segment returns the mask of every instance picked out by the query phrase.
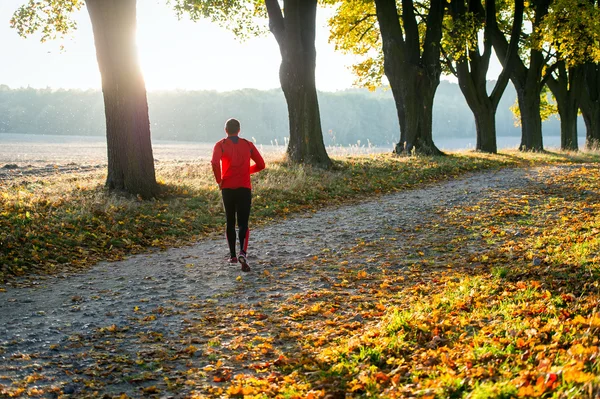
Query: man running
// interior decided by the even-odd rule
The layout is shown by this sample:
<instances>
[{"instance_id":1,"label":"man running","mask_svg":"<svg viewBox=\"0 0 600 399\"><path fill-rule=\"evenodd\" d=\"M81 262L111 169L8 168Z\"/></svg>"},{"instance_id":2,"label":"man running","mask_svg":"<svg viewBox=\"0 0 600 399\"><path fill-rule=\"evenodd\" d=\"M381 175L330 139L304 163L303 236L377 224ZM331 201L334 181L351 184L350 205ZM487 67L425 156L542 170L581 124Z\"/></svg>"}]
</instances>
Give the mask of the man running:
<instances>
[{"instance_id":1,"label":"man running","mask_svg":"<svg viewBox=\"0 0 600 399\"><path fill-rule=\"evenodd\" d=\"M226 235L230 252L230 263L240 262L242 271L247 272L251 270L247 260L247 250L249 235L248 223L251 206L251 184L250 175L265 169L265 163L261 155L252 142L239 137L240 124L238 120L232 118L226 121L225 127L226 137L215 144L211 162L215 178L221 190L227 220ZM239 232L240 252L236 257L236 216ZM250 165L250 160L254 161L254 165Z\"/></svg>"}]
</instances>

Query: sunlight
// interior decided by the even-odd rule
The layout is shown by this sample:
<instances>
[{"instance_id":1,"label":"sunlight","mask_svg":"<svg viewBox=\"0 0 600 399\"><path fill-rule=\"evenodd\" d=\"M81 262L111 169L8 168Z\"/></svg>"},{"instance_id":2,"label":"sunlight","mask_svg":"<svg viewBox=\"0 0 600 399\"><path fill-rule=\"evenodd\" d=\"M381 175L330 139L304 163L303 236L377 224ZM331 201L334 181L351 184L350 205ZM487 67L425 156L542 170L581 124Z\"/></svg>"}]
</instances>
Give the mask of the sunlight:
<instances>
[{"instance_id":1,"label":"sunlight","mask_svg":"<svg viewBox=\"0 0 600 399\"><path fill-rule=\"evenodd\" d=\"M153 14L161 11L161 7L148 8L141 6L139 11L137 36L141 67L149 90L175 89L200 90L232 90L250 87L265 89L278 87L278 69L280 57L276 43L270 36L250 40L243 43L238 42L232 33L207 21L193 22L186 18L178 21L174 16L161 22L161 30L156 29ZM165 12L174 12L166 8Z\"/></svg>"},{"instance_id":2,"label":"sunlight","mask_svg":"<svg viewBox=\"0 0 600 399\"><path fill-rule=\"evenodd\" d=\"M276 41L270 34L242 42L238 41L231 32L208 21L191 22L187 17L177 20L174 11L164 4L138 3L138 29L137 40L141 66L146 82L148 90L166 90L171 89L228 91L246 88L271 89L280 87L278 74L281 58ZM317 85L320 90L331 91L351 87L354 78L348 67L353 61L355 57L335 52L333 45L329 44L327 31L324 27L330 12L321 9L318 15L316 45L318 54L316 75ZM155 28L160 22L160 29Z\"/></svg>"},{"instance_id":3,"label":"sunlight","mask_svg":"<svg viewBox=\"0 0 600 399\"><path fill-rule=\"evenodd\" d=\"M167 90L171 89L228 91L246 88L265 89L280 88L278 71L281 58L276 41L270 34L241 43L229 31L207 21L193 22L186 17L179 21L173 10L165 2L139 1L137 12L137 38L139 58L148 90ZM0 26L0 33L3 37L3 48L6 59L18 59L24 62L8 62L0 65L1 82L12 87L36 87L100 89L100 77L97 64L92 30L88 14L85 8L73 15L78 29L63 40L40 43L38 35L23 40L8 25ZM333 91L351 87L354 77L347 67L352 64L354 57L335 52L333 46L328 43L327 18L331 13L321 8L317 15L317 64L316 77L318 90ZM0 4L0 17L7 21L23 0L3 0ZM44 73L40 73L39 65L44 65ZM60 45L64 45L64 51L60 51Z\"/></svg>"}]
</instances>

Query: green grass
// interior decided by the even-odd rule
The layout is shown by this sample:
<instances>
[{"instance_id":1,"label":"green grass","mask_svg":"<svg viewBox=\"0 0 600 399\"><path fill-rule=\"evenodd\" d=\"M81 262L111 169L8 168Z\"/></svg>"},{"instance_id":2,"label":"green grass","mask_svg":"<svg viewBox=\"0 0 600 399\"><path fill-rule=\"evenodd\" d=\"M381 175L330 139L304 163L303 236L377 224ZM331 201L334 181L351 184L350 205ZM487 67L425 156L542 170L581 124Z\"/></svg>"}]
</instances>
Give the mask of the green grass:
<instances>
[{"instance_id":1,"label":"green grass","mask_svg":"<svg viewBox=\"0 0 600 399\"><path fill-rule=\"evenodd\" d=\"M208 164L174 164L158 167L157 175L164 192L156 200L144 201L114 195L104 190L104 173L72 174L4 181L0 198L0 282L15 276L73 271L88 267L101 260L116 260L128 255L147 251L152 248L164 248L188 244L223 228L224 218L219 194ZM258 225L296 213L311 211L330 205L352 202L366 197L408 189L475 171L550 163L577 162L597 162L600 156L589 153L545 153L541 154L511 152L498 155L471 153L456 153L441 157L400 157L384 154L335 159L332 170L289 165L276 160L268 162L268 168L253 178L254 192L251 224Z\"/></svg>"}]
</instances>

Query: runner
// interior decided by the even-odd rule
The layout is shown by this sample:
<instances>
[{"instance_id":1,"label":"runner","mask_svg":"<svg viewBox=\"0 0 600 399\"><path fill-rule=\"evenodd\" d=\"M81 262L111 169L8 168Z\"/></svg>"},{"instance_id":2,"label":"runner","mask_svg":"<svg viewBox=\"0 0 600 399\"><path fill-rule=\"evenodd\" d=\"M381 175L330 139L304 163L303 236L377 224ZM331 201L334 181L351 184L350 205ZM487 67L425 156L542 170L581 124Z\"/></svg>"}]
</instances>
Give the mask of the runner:
<instances>
[{"instance_id":1,"label":"runner","mask_svg":"<svg viewBox=\"0 0 600 399\"><path fill-rule=\"evenodd\" d=\"M232 118L226 121L225 127L226 137L215 144L211 162L215 178L221 190L227 220L226 235L230 252L230 263L240 262L242 271L247 272L251 270L247 260L247 250L249 235L248 223L251 206L251 182L250 175L265 169L265 163L261 155L252 142L239 137L240 124L238 120ZM236 217L239 230L240 253L236 256ZM254 164L250 165L250 160L254 161Z\"/></svg>"}]
</instances>

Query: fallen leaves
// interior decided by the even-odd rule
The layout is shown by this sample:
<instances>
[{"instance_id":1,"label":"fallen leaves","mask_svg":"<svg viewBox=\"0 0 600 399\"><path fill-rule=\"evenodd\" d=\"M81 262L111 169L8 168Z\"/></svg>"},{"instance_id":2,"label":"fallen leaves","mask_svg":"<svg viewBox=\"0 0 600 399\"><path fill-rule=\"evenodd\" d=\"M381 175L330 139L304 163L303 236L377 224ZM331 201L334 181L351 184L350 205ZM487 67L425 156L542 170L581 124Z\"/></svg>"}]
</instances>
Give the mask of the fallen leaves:
<instances>
[{"instance_id":1,"label":"fallen leaves","mask_svg":"<svg viewBox=\"0 0 600 399\"><path fill-rule=\"evenodd\" d=\"M593 397L600 391L599 338L600 332L598 250L600 246L599 206L590 192L600 192L600 179L598 167L575 168L567 175L542 174L528 186L495 192L475 202L422 221L420 228L389 232L396 238L411 234L410 240L375 239L349 243L343 262L334 251L323 251L299 265L271 269L237 284L233 294L269 291L257 299L245 301L227 297L133 308L133 321L141 331L118 323L104 326L88 336L73 336L68 345L94 349L80 353L79 361L92 363L87 369L64 368L70 378L87 378L81 393L90 396L112 382L108 376L118 373L142 394L186 397L243 396L323 398L327 395L357 397L562 397ZM9 387L0 386L0 396L47 395L41 378L33 373ZM118 353L123 341L134 340L144 349L134 354ZM184 321L172 331L158 326L181 312ZM27 353L11 358L14 363L40 361ZM300 277L302 285L290 284ZM60 355L60 346L51 351Z\"/></svg>"},{"instance_id":2,"label":"fallen leaves","mask_svg":"<svg viewBox=\"0 0 600 399\"><path fill-rule=\"evenodd\" d=\"M145 202L132 198L118 198L107 193L103 187L103 175L97 172L33 177L20 181L3 181L0 207L0 279L37 273L56 273L87 268L101 260L115 260L153 248L163 249L188 243L222 228L224 221L219 195L215 190L210 169L205 165L192 164L186 165L175 164L159 166L157 173L162 175L163 194L158 200ZM404 158L385 155L358 157L336 160L336 170L329 171L295 166L275 162L256 178L255 205L252 223L264 223L276 218L284 218L291 213L313 211L325 205L346 203L368 195L392 192L459 175L470 171L527 164L531 158L539 162L562 162L566 160L594 159L594 156L574 155L562 158L551 155L516 154L510 157L469 153L437 158L418 157ZM507 216L520 216L522 202L498 211ZM594 168L587 168L584 173L592 173Z\"/></svg>"}]
</instances>

